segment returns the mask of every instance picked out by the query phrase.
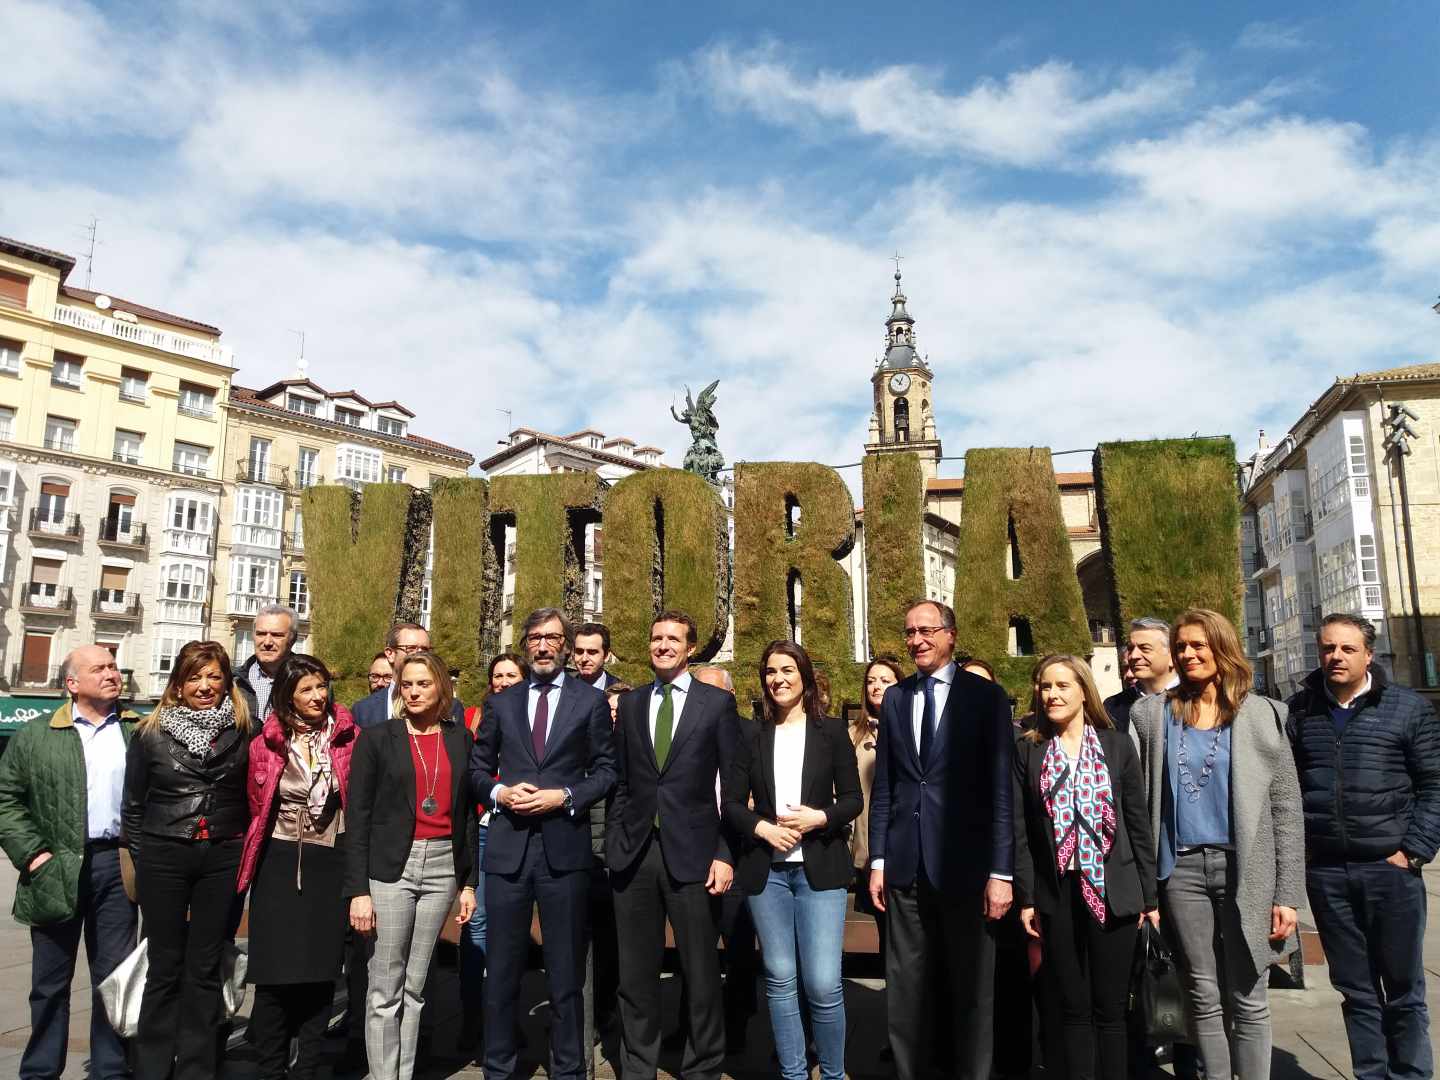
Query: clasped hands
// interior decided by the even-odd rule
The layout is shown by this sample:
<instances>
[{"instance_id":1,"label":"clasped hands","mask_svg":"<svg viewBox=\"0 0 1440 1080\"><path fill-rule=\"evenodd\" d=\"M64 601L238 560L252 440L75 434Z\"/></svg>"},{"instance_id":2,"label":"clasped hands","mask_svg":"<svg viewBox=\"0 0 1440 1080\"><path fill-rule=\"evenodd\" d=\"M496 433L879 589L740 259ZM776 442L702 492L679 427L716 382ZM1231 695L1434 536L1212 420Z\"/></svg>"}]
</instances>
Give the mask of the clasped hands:
<instances>
[{"instance_id":1,"label":"clasped hands","mask_svg":"<svg viewBox=\"0 0 1440 1080\"><path fill-rule=\"evenodd\" d=\"M497 791L496 800L499 807L517 815L532 816L546 814L560 809L564 806L565 794L562 789L541 789L527 781L513 785L503 786Z\"/></svg>"},{"instance_id":2,"label":"clasped hands","mask_svg":"<svg viewBox=\"0 0 1440 1080\"><path fill-rule=\"evenodd\" d=\"M753 830L756 837L766 842L780 854L789 854L801 840L804 834L827 825L828 819L824 811L801 806L786 806L786 812L778 816L776 822L760 821Z\"/></svg>"}]
</instances>

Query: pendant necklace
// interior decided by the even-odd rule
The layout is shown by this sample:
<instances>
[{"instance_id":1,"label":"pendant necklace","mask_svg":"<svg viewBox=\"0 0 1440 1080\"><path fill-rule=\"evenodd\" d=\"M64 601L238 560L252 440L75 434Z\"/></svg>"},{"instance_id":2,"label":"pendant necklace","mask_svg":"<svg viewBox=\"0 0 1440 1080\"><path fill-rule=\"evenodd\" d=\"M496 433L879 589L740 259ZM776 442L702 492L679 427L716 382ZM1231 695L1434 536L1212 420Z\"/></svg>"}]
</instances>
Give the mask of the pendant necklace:
<instances>
[{"instance_id":1,"label":"pendant necklace","mask_svg":"<svg viewBox=\"0 0 1440 1080\"><path fill-rule=\"evenodd\" d=\"M413 730L410 737L423 771L425 783L426 795L420 805L421 811L428 815L434 815L438 809L438 802L435 797L435 789L438 779L439 752L437 750L435 768L435 777L432 782L430 768L425 760ZM437 747L440 742L437 738Z\"/></svg>"}]
</instances>

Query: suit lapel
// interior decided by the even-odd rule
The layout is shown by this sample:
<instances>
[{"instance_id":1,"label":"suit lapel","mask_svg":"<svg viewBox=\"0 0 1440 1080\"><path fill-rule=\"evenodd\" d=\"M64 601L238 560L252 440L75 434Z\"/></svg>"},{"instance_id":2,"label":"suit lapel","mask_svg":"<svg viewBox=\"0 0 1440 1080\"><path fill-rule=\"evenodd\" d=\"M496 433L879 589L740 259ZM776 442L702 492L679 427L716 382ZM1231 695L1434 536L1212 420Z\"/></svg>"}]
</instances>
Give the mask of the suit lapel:
<instances>
[{"instance_id":1,"label":"suit lapel","mask_svg":"<svg viewBox=\"0 0 1440 1080\"><path fill-rule=\"evenodd\" d=\"M451 767L451 785L452 809L466 804L465 788L466 784L470 738L468 730L463 724L452 720L442 723L444 746Z\"/></svg>"},{"instance_id":2,"label":"suit lapel","mask_svg":"<svg viewBox=\"0 0 1440 1080\"><path fill-rule=\"evenodd\" d=\"M775 724L765 721L760 726L760 763L764 792L768 794L770 805L778 817L780 810L778 803L774 766L774 752L776 733Z\"/></svg>"},{"instance_id":3,"label":"suit lapel","mask_svg":"<svg viewBox=\"0 0 1440 1080\"><path fill-rule=\"evenodd\" d=\"M535 755L533 745L533 738L529 716L529 682L524 684L526 688L524 693L516 696L518 700L516 707L518 714L517 725L523 752L538 769L540 764Z\"/></svg>"},{"instance_id":4,"label":"suit lapel","mask_svg":"<svg viewBox=\"0 0 1440 1080\"><path fill-rule=\"evenodd\" d=\"M900 697L900 714L898 718L901 728L901 739L908 752L917 773L922 771L913 721L914 698L917 693L923 692L919 673L909 676L902 686L905 690Z\"/></svg>"},{"instance_id":5,"label":"suit lapel","mask_svg":"<svg viewBox=\"0 0 1440 1080\"><path fill-rule=\"evenodd\" d=\"M649 709L654 687L653 683L646 686L643 693L633 695L633 702L629 694L624 701L630 704L629 717L622 717L622 722L629 722L637 731L640 745L645 748L645 753L641 755L651 768L658 774L653 737L649 725Z\"/></svg>"},{"instance_id":6,"label":"suit lapel","mask_svg":"<svg viewBox=\"0 0 1440 1080\"><path fill-rule=\"evenodd\" d=\"M932 747L931 764L937 764L945 760L944 754L951 727L954 722L957 697L962 692L958 684L960 680L960 671L958 665L952 672L952 678L948 691L944 710L936 717L936 730Z\"/></svg>"},{"instance_id":7,"label":"suit lapel","mask_svg":"<svg viewBox=\"0 0 1440 1080\"><path fill-rule=\"evenodd\" d=\"M699 687L703 685L692 677L688 690L680 696L680 708L675 712L673 737L665 765L660 771L662 775L676 758L677 753L699 724L701 713L701 703L697 700L691 700L700 692Z\"/></svg>"},{"instance_id":8,"label":"suit lapel","mask_svg":"<svg viewBox=\"0 0 1440 1080\"><path fill-rule=\"evenodd\" d=\"M571 721L576 710L580 691L578 686L572 685L572 680L568 677L561 683L559 699L551 715L547 730L544 751L547 759L552 748L557 745L563 728ZM536 764L544 764L543 759Z\"/></svg>"},{"instance_id":9,"label":"suit lapel","mask_svg":"<svg viewBox=\"0 0 1440 1080\"><path fill-rule=\"evenodd\" d=\"M822 730L813 725L807 716L802 757L801 796L803 805L814 808L826 798L814 799L815 792L824 752L829 747L821 746Z\"/></svg>"},{"instance_id":10,"label":"suit lapel","mask_svg":"<svg viewBox=\"0 0 1440 1080\"><path fill-rule=\"evenodd\" d=\"M416 782L415 767L411 750L411 739L404 719L389 720L392 741L395 745L392 755L395 760L404 797L412 815L416 813Z\"/></svg>"}]
</instances>

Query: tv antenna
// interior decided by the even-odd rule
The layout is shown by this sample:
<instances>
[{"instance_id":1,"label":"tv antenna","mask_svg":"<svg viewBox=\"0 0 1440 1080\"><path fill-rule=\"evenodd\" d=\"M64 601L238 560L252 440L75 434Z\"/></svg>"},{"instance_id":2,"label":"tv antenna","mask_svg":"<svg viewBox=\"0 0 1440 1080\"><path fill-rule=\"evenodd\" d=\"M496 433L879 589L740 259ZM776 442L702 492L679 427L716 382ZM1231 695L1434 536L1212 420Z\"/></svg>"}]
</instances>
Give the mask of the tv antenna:
<instances>
[{"instance_id":1,"label":"tv antenna","mask_svg":"<svg viewBox=\"0 0 1440 1080\"><path fill-rule=\"evenodd\" d=\"M498 408L494 411L504 414L507 418L506 428L504 433L506 437L496 441L500 445L507 445L507 441L510 434L513 429L513 415L511 410L502 408Z\"/></svg>"},{"instance_id":2,"label":"tv antenna","mask_svg":"<svg viewBox=\"0 0 1440 1080\"><path fill-rule=\"evenodd\" d=\"M97 245L98 218L92 214L87 225L82 232L88 239L86 259L85 287L88 291L91 286L95 249Z\"/></svg>"},{"instance_id":3,"label":"tv antenna","mask_svg":"<svg viewBox=\"0 0 1440 1080\"><path fill-rule=\"evenodd\" d=\"M299 347L297 366L298 377L302 379L308 378L307 371L307 365L305 357L305 342L306 334L303 329L289 329L289 332L297 336Z\"/></svg>"}]
</instances>

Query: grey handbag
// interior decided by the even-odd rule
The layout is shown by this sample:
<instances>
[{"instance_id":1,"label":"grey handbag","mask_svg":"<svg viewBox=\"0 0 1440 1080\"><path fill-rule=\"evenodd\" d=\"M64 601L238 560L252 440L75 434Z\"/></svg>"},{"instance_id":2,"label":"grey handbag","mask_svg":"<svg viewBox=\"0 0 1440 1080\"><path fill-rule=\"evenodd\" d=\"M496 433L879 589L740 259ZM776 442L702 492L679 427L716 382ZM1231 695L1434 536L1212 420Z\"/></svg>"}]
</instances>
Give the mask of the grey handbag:
<instances>
[{"instance_id":1,"label":"grey handbag","mask_svg":"<svg viewBox=\"0 0 1440 1080\"><path fill-rule=\"evenodd\" d=\"M108 1017L117 1035L127 1040L137 1035L140 1011L148 968L148 939L142 939L137 946L100 984L99 992ZM248 955L237 948L233 941L226 941L221 957L222 995L226 1018L233 1018L242 1008L245 1000Z\"/></svg>"}]
</instances>

